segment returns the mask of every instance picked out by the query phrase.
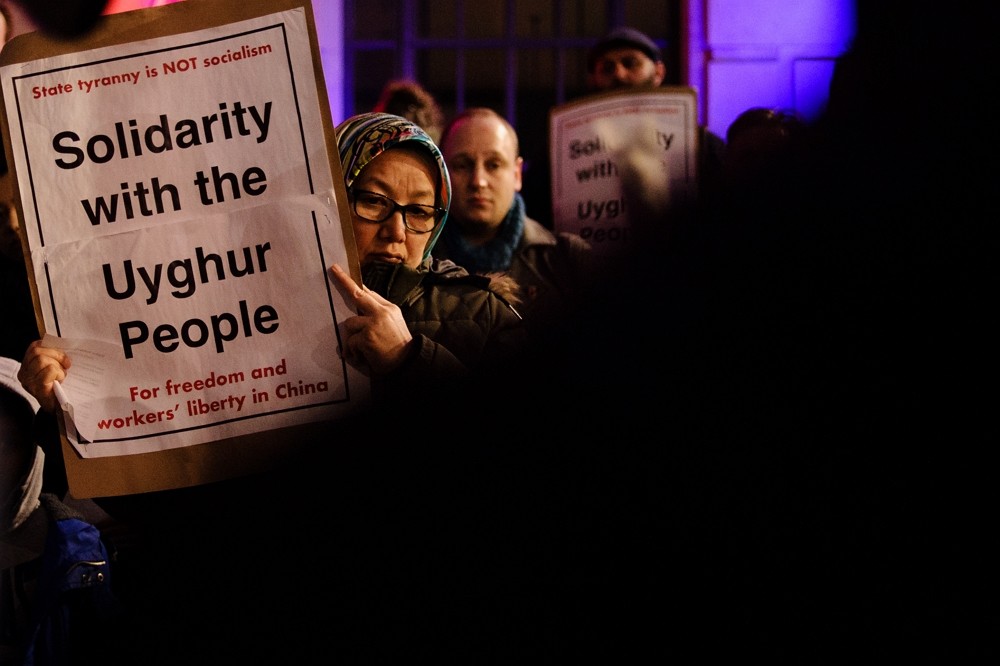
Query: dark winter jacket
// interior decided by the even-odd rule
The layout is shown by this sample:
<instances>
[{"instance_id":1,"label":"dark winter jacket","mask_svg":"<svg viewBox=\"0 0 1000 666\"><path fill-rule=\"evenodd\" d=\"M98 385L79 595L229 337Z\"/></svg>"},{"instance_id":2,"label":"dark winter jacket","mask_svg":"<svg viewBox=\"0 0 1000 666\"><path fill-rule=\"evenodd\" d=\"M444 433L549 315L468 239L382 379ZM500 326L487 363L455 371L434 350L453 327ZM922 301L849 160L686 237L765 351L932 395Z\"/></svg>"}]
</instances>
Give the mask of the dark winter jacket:
<instances>
[{"instance_id":1,"label":"dark winter jacket","mask_svg":"<svg viewBox=\"0 0 1000 666\"><path fill-rule=\"evenodd\" d=\"M108 554L97 527L83 519L81 515L58 500L54 494L42 493L40 510L48 515L48 528L44 552L39 559L19 565L20 571L15 577L19 591L13 591L23 602L16 614L21 621L17 630L23 657L18 663L27 666L68 666L74 664L101 663L116 635L119 609L111 587L111 568Z\"/></svg>"},{"instance_id":2,"label":"dark winter jacket","mask_svg":"<svg viewBox=\"0 0 1000 666\"><path fill-rule=\"evenodd\" d=\"M578 235L564 232L554 233L530 217L522 215L522 230L505 271L517 284L519 301L518 308L530 330L544 330L556 324L580 302L598 267L589 244ZM462 253L454 246L455 238L453 234L443 233L434 250L434 257L459 261ZM472 263L462 265L473 272L481 273L480 267Z\"/></svg>"},{"instance_id":3,"label":"dark winter jacket","mask_svg":"<svg viewBox=\"0 0 1000 666\"><path fill-rule=\"evenodd\" d=\"M463 378L473 371L484 370L510 360L525 347L527 333L520 316L510 301L516 296L510 280L469 274L466 270L449 261L432 260L417 270L398 264L375 262L365 267L362 274L365 285L400 307L411 333L418 341L417 349L398 371L384 380L383 386L403 389L426 385L426 381L447 381Z\"/></svg>"}]
</instances>

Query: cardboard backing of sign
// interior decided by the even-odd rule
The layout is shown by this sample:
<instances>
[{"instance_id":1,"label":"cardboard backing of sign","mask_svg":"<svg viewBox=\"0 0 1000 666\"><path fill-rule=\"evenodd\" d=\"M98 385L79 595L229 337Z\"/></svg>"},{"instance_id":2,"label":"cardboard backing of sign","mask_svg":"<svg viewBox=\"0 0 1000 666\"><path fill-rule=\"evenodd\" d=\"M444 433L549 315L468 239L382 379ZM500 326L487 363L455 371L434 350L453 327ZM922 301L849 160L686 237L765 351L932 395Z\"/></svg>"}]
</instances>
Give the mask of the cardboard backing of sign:
<instances>
[{"instance_id":1,"label":"cardboard backing of sign","mask_svg":"<svg viewBox=\"0 0 1000 666\"><path fill-rule=\"evenodd\" d=\"M300 449L322 430L322 424L307 424L202 444L142 454L85 459L78 455L67 440L65 424L60 413L62 448L70 491L77 498L102 497L141 493L202 484L266 470ZM4 66L159 37L167 37L225 25L289 10L304 9L310 40L315 80L297 83L316 87L341 221L350 220L332 120L324 81L312 7L309 0L199 0L105 16L91 33L78 40L59 40L35 32L21 35L8 42L0 53L0 66ZM351 274L360 282L360 272L351 224L341 225ZM22 230L22 241L36 312L40 313L38 288L35 282L27 240ZM4 107L2 126L8 163L15 179L17 175L11 151L11 136ZM15 206L23 221L24 217L18 188L15 188ZM42 317L38 313L37 320L40 332L45 333Z\"/></svg>"}]
</instances>

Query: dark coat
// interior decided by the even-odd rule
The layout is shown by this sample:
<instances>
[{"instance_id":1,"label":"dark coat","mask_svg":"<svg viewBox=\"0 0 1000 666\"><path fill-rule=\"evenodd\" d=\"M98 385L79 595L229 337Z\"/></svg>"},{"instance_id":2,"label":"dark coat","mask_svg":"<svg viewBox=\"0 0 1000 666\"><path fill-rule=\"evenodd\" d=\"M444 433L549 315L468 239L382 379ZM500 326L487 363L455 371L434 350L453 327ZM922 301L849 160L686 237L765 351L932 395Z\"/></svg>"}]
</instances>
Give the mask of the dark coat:
<instances>
[{"instance_id":1,"label":"dark coat","mask_svg":"<svg viewBox=\"0 0 1000 666\"><path fill-rule=\"evenodd\" d=\"M411 333L419 342L417 350L398 371L381 382L382 389L395 391L415 387L430 388L428 382L453 380L465 377L471 371L495 367L516 357L527 342L527 332L519 315L510 301L510 282L472 274L450 261L432 260L426 269L416 270L400 265L379 262L366 267L362 273L365 285L400 307Z\"/></svg>"}]
</instances>

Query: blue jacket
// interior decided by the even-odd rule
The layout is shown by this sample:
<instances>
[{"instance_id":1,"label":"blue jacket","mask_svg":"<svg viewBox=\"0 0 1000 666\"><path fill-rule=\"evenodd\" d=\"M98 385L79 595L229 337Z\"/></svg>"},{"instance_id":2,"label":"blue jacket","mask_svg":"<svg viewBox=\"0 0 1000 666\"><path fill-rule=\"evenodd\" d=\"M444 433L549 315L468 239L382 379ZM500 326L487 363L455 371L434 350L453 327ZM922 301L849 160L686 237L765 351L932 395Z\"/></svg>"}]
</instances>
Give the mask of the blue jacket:
<instances>
[{"instance_id":1,"label":"blue jacket","mask_svg":"<svg viewBox=\"0 0 1000 666\"><path fill-rule=\"evenodd\" d=\"M57 499L55 495L44 493L40 496L42 507L48 514L49 525L44 552L39 560L27 564L36 566L35 588L24 643L25 648L23 664L33 666L63 665L92 663L94 657L99 657L100 646L106 641L118 610L111 586L111 572L107 550L96 527Z\"/></svg>"}]
</instances>

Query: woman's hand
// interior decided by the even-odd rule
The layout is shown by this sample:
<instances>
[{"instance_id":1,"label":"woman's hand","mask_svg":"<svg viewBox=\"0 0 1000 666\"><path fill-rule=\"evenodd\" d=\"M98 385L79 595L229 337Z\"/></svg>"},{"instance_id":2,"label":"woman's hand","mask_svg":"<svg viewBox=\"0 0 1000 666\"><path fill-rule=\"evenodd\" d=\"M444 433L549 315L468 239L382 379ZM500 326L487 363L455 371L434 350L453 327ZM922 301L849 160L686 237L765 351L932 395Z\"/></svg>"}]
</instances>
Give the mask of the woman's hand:
<instances>
[{"instance_id":1,"label":"woman's hand","mask_svg":"<svg viewBox=\"0 0 1000 666\"><path fill-rule=\"evenodd\" d=\"M55 394L55 383L64 381L68 370L71 366L71 361L68 355L62 350L42 346L41 341L37 340L29 345L17 375L18 379L27 392L37 399L42 409L54 414L58 408L58 401Z\"/></svg>"},{"instance_id":2,"label":"woman's hand","mask_svg":"<svg viewBox=\"0 0 1000 666\"><path fill-rule=\"evenodd\" d=\"M330 270L349 302L353 302L360 313L341 322L341 357L353 366L368 374L367 370L377 375L388 374L404 362L414 342L399 307L362 285L358 285L339 265L333 264Z\"/></svg>"}]
</instances>

